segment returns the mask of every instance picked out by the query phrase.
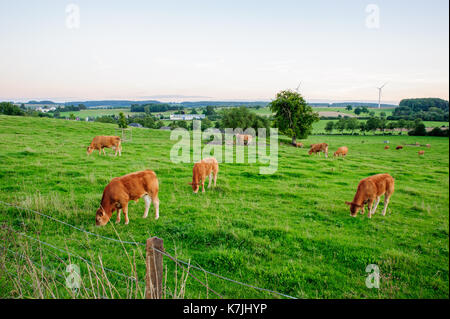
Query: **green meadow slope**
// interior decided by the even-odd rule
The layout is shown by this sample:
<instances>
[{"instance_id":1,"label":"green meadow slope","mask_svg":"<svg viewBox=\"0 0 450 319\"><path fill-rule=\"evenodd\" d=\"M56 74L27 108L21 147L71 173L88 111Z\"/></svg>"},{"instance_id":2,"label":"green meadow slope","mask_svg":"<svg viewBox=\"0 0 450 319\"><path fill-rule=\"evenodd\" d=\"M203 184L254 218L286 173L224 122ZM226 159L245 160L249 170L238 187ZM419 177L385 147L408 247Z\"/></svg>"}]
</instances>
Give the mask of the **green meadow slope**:
<instances>
[{"instance_id":1,"label":"green meadow slope","mask_svg":"<svg viewBox=\"0 0 450 319\"><path fill-rule=\"evenodd\" d=\"M86 148L94 135L116 135L115 125L37 118L0 116L0 201L36 210L73 225L103 236L144 243L147 238L154 236L162 237L167 252L204 269L238 281L301 298L449 298L449 140L445 138L394 136L312 136L303 143L328 142L331 152L345 144L350 150L346 159L339 159L309 156L306 150L284 145L279 145L279 168L274 175L258 175L260 164L221 164L216 188L194 195L188 183L192 175L192 164L175 164L170 161L170 150L175 141L169 140L170 132L144 129L133 129L133 141L123 143L122 157L112 157L113 150L106 150L108 156L86 155ZM30 212L9 207L0 203L0 221L3 237L6 226L53 245L99 262L99 255L104 266L126 274L131 274L128 258L145 252L142 246L123 245L94 237ZM94 218L105 186L114 177L144 169L154 169L160 181L160 219L155 222L153 206L147 219L143 219L144 201L131 202L129 207L130 225L110 223L102 228L95 227ZM352 201L359 179L378 173L390 173L395 179L395 191L385 218L380 213L384 205L380 203L378 213L370 220L367 216L350 217L345 201ZM280 298L274 295L191 270L196 277L226 298ZM35 255L45 266L63 275L68 257L47 247L43 256ZM185 285L185 298L217 298L189 276ZM368 264L379 265L381 278L380 289L368 289L365 284ZM180 278L172 261L165 258L166 288L173 292ZM17 292L4 275L0 277L0 297L15 297ZM117 297L124 297L128 282L111 273L110 279L117 289ZM402 151L384 150L383 140L389 140L392 147L399 144L406 145ZM136 267L142 281L145 273L144 259L137 258ZM6 268L12 269L13 258L4 258ZM416 142L432 145L430 149L413 146ZM37 251L36 243L29 240L30 252ZM2 245L14 248L7 236ZM83 280L87 280L84 266L80 261ZM418 158L418 149L425 149L425 156Z\"/></svg>"}]
</instances>

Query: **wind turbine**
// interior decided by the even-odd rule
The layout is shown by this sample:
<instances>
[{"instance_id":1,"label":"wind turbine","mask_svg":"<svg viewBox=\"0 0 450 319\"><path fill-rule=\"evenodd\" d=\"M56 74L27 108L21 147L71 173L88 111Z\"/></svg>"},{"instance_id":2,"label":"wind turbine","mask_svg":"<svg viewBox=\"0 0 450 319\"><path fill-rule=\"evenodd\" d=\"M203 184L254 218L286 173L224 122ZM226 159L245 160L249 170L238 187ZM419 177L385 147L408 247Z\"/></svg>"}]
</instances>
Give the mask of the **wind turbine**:
<instances>
[{"instance_id":1,"label":"wind turbine","mask_svg":"<svg viewBox=\"0 0 450 319\"><path fill-rule=\"evenodd\" d=\"M298 94L299 92L299 90L301 83L300 81L299 83L295 90Z\"/></svg>"},{"instance_id":2,"label":"wind turbine","mask_svg":"<svg viewBox=\"0 0 450 319\"><path fill-rule=\"evenodd\" d=\"M387 83L388 82L384 83L381 87L377 87L377 88L379 92L378 105L378 109L382 108L381 107L381 92L383 88Z\"/></svg>"}]
</instances>

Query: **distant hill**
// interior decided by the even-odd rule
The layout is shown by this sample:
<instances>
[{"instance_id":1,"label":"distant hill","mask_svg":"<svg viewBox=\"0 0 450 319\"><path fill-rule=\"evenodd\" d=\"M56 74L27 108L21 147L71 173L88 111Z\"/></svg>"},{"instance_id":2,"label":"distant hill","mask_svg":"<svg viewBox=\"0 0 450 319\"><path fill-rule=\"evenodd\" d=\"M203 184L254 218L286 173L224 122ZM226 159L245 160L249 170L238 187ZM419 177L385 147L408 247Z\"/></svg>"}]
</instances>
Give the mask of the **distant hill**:
<instances>
[{"instance_id":1,"label":"distant hill","mask_svg":"<svg viewBox=\"0 0 450 319\"><path fill-rule=\"evenodd\" d=\"M173 103L184 107L192 107L197 108L195 107L215 106L219 107L230 106L237 106L235 107L241 106L245 106L249 107L254 106L260 106L264 107L268 105L270 103L266 101L255 101L251 102L245 101L198 101L196 102L187 102Z\"/></svg>"},{"instance_id":2,"label":"distant hill","mask_svg":"<svg viewBox=\"0 0 450 319\"><path fill-rule=\"evenodd\" d=\"M378 103L362 102L338 102L334 103L308 103L310 106L315 107L345 107L349 105L353 107L361 106L361 107L365 106L369 108L378 108ZM381 108L394 108L398 106L399 105L387 104L380 104Z\"/></svg>"},{"instance_id":3,"label":"distant hill","mask_svg":"<svg viewBox=\"0 0 450 319\"><path fill-rule=\"evenodd\" d=\"M39 105L45 105L58 104L52 101L37 101L31 100L33 101L30 101L24 104Z\"/></svg>"},{"instance_id":4,"label":"distant hill","mask_svg":"<svg viewBox=\"0 0 450 319\"><path fill-rule=\"evenodd\" d=\"M133 104L140 105L154 103L152 104L159 103L161 102L154 100L137 101L125 100L100 100L96 101L92 100L94 101L73 101L65 102L64 105L77 105L82 104L86 106L87 108L100 107L112 107L116 108L121 107L129 107Z\"/></svg>"},{"instance_id":5,"label":"distant hill","mask_svg":"<svg viewBox=\"0 0 450 319\"><path fill-rule=\"evenodd\" d=\"M89 108L105 107L116 108L126 108L134 105L165 104L173 106L179 106L188 108L192 107L193 108L210 106L223 107L235 107L242 106L253 107L257 106L266 107L271 101L198 101L192 102L188 101L184 102L172 102L164 103L157 100L144 100L140 101L126 100L98 100L76 101L70 101L62 103L59 103L51 101L37 101L33 100L24 104L29 105L63 105L68 106L72 105L76 106L81 104ZM312 102L308 104L314 107L345 107L349 105L353 107L359 106L374 107L378 107L378 103L358 102L346 102L324 103ZM397 105L389 104L381 104L381 107L386 108L392 108L397 107Z\"/></svg>"}]
</instances>

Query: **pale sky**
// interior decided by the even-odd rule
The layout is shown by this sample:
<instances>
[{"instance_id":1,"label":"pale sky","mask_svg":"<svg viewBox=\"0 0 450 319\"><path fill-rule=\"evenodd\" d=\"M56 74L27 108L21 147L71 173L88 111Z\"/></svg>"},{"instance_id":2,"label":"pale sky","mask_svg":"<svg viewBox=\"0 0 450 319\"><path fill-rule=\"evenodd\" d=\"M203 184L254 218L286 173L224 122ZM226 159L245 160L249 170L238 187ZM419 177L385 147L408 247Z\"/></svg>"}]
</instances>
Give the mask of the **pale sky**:
<instances>
[{"instance_id":1,"label":"pale sky","mask_svg":"<svg viewBox=\"0 0 450 319\"><path fill-rule=\"evenodd\" d=\"M449 0L389 0L245 1L205 1L172 1L28 0L0 0L0 100L26 101L30 99L48 99L57 101L107 99L121 99L142 100L156 97L170 101L193 100L272 100L281 89L296 88L301 80L300 92L310 101L324 100L375 101L379 97L376 87L388 82L383 91L383 102L399 102L402 98L425 97L439 97L449 100ZM368 4L376 4L375 11L365 12ZM75 12L68 4L75 4L79 10L79 21Z\"/></svg>"}]
</instances>

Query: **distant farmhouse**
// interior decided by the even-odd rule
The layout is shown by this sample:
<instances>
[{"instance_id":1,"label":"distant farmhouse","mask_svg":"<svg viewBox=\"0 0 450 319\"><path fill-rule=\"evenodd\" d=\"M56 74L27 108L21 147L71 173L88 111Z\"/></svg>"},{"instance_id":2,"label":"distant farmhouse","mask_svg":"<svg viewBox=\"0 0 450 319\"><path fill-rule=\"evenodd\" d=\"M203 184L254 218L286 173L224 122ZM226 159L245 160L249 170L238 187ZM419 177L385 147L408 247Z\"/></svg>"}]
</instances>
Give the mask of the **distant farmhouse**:
<instances>
[{"instance_id":1,"label":"distant farmhouse","mask_svg":"<svg viewBox=\"0 0 450 319\"><path fill-rule=\"evenodd\" d=\"M48 108L47 107L43 107L45 108L39 106L39 107L36 108L36 111L39 111L45 113L52 111L55 111L56 109L57 108L53 106Z\"/></svg>"},{"instance_id":2,"label":"distant farmhouse","mask_svg":"<svg viewBox=\"0 0 450 319\"><path fill-rule=\"evenodd\" d=\"M170 120L186 120L184 121L191 120L200 120L205 118L205 114L171 114L170 116Z\"/></svg>"}]
</instances>

